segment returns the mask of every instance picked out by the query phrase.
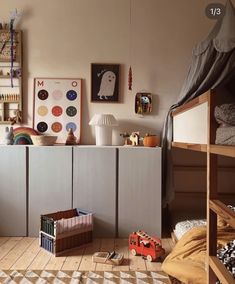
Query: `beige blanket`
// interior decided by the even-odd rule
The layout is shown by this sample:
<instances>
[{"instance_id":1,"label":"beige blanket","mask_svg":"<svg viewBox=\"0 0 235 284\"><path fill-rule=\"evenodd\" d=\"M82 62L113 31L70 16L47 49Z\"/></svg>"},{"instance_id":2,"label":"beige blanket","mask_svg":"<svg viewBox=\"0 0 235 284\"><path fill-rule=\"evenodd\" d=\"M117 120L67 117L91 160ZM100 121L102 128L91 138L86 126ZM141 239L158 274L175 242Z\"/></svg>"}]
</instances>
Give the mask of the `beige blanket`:
<instances>
[{"instance_id":1,"label":"beige blanket","mask_svg":"<svg viewBox=\"0 0 235 284\"><path fill-rule=\"evenodd\" d=\"M206 269L205 265L206 259L206 227L198 227L192 229L185 234L179 241L176 245L171 253L167 257L163 263L162 266L163 271L172 276L187 284L206 284ZM219 247L224 245L230 241L230 240L235 239L235 231L228 227L223 227L218 229L218 241Z\"/></svg>"}]
</instances>

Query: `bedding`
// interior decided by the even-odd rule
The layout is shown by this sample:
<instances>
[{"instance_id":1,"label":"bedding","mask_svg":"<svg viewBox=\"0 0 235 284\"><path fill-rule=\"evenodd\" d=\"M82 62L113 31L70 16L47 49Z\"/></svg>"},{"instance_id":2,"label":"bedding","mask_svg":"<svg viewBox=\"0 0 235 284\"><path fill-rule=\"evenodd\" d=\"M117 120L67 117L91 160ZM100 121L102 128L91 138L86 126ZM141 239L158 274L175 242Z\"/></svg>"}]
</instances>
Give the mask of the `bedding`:
<instances>
[{"instance_id":1,"label":"bedding","mask_svg":"<svg viewBox=\"0 0 235 284\"><path fill-rule=\"evenodd\" d=\"M206 256L206 229L205 225L200 227L197 227L190 230L182 236L182 237L178 242L171 253L167 256L162 265L163 271L172 276L187 284L206 284L206 272L205 268ZM218 242L219 248L226 244L231 240L235 239L235 231L229 227L225 226L226 227L218 227Z\"/></svg>"},{"instance_id":2,"label":"bedding","mask_svg":"<svg viewBox=\"0 0 235 284\"><path fill-rule=\"evenodd\" d=\"M216 106L215 108L214 115L216 120L219 124L219 126L216 131L216 137L215 144L230 145L235 145L235 104L222 104L224 105Z\"/></svg>"},{"instance_id":3,"label":"bedding","mask_svg":"<svg viewBox=\"0 0 235 284\"><path fill-rule=\"evenodd\" d=\"M202 219L198 220L189 220L178 222L175 226L174 233L177 239L177 240L181 239L181 238L186 232L195 227L204 226L206 226L206 219Z\"/></svg>"},{"instance_id":4,"label":"bedding","mask_svg":"<svg viewBox=\"0 0 235 284\"><path fill-rule=\"evenodd\" d=\"M217 128L216 133L216 137L215 144L230 145L235 145L235 126L221 126Z\"/></svg>"}]
</instances>

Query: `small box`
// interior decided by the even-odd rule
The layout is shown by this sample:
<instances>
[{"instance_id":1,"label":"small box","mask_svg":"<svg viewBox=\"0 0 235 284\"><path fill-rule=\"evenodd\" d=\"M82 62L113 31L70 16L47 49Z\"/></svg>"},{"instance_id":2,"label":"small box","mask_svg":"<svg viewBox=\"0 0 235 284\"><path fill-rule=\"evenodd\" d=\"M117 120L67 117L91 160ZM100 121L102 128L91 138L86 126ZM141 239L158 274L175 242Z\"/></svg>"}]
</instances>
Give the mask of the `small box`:
<instances>
[{"instance_id":1,"label":"small box","mask_svg":"<svg viewBox=\"0 0 235 284\"><path fill-rule=\"evenodd\" d=\"M40 246L52 253L56 256L61 254L76 247L86 244L92 241L93 221L93 214L89 212L83 210L77 209L72 209L70 210L57 212L45 215L41 215L41 229L39 234L40 242Z\"/></svg>"}]
</instances>

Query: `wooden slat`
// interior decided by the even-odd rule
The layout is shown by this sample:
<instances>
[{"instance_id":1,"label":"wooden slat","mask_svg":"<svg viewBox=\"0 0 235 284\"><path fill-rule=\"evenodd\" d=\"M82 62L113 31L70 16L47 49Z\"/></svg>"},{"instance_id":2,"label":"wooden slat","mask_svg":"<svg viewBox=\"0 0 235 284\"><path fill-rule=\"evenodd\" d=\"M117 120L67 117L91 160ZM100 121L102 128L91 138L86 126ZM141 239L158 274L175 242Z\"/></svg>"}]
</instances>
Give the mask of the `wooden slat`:
<instances>
[{"instance_id":1,"label":"wooden slat","mask_svg":"<svg viewBox=\"0 0 235 284\"><path fill-rule=\"evenodd\" d=\"M34 240L24 253L11 267L11 269L26 270L30 265L37 255L39 253L40 249L38 242L38 238L35 238Z\"/></svg>"},{"instance_id":2,"label":"wooden slat","mask_svg":"<svg viewBox=\"0 0 235 284\"><path fill-rule=\"evenodd\" d=\"M210 153L226 156L235 158L235 146L216 145L210 145L209 148Z\"/></svg>"},{"instance_id":3,"label":"wooden slat","mask_svg":"<svg viewBox=\"0 0 235 284\"><path fill-rule=\"evenodd\" d=\"M79 268L80 271L87 271L91 270L92 271L96 270L96 263L93 263L92 260L92 256L95 252L100 251L101 241L100 239L94 239L92 243L86 247L84 252L83 255Z\"/></svg>"},{"instance_id":4,"label":"wooden slat","mask_svg":"<svg viewBox=\"0 0 235 284\"><path fill-rule=\"evenodd\" d=\"M209 92L207 92L203 94L190 101L187 103L186 103L179 107L177 107L177 109L172 112L172 116L174 116L176 115L184 112L201 104L207 101L208 100Z\"/></svg>"},{"instance_id":5,"label":"wooden slat","mask_svg":"<svg viewBox=\"0 0 235 284\"><path fill-rule=\"evenodd\" d=\"M39 253L37 255L33 261L28 268L28 269L32 270L36 269L37 270L43 270L52 256L52 254L43 249L40 249Z\"/></svg>"},{"instance_id":6,"label":"wooden slat","mask_svg":"<svg viewBox=\"0 0 235 284\"><path fill-rule=\"evenodd\" d=\"M85 248L79 248L81 249L76 249L67 254L67 257L63 264L62 268L60 269L65 270L78 270L79 267L82 259L83 258L83 254L85 250Z\"/></svg>"},{"instance_id":7,"label":"wooden slat","mask_svg":"<svg viewBox=\"0 0 235 284\"><path fill-rule=\"evenodd\" d=\"M0 246L0 252L2 267L0 264L0 269L31 270L41 270L45 269L52 270L56 269L69 270L91 271L106 270L120 271L137 270L142 270L161 271L161 261L149 263L140 256L132 256L129 252L128 243L128 239L103 239L103 245L101 246L101 239L96 239L85 247L78 249L76 249L65 256L61 257L55 257L50 253L40 247L37 238L13 238L15 237L9 239ZM124 254L124 262L119 266L92 263L92 256L95 252L103 250L101 249L114 250ZM166 256L171 250L173 245L170 239L162 239L163 246L166 250ZM1 252L3 256L2 258Z\"/></svg>"},{"instance_id":8,"label":"wooden slat","mask_svg":"<svg viewBox=\"0 0 235 284\"><path fill-rule=\"evenodd\" d=\"M10 269L11 266L17 261L19 257L23 256L22 255L27 249L33 241L35 239L31 238L24 238L18 242L17 247L13 250L9 251L9 253L3 257L0 261L0 268L3 269Z\"/></svg>"},{"instance_id":9,"label":"wooden slat","mask_svg":"<svg viewBox=\"0 0 235 284\"><path fill-rule=\"evenodd\" d=\"M218 200L210 200L209 203L210 209L212 210L221 217L229 224L234 228L235 228L235 212L226 206L225 204Z\"/></svg>"},{"instance_id":10,"label":"wooden slat","mask_svg":"<svg viewBox=\"0 0 235 284\"><path fill-rule=\"evenodd\" d=\"M45 269L50 270L60 270L62 267L66 259L66 257L62 256L58 257L52 256L45 267Z\"/></svg>"},{"instance_id":11,"label":"wooden slat","mask_svg":"<svg viewBox=\"0 0 235 284\"><path fill-rule=\"evenodd\" d=\"M223 284L235 284L235 280L232 275L225 267L221 261L216 257L214 256L210 256L209 259L209 264L210 266L213 270L216 275Z\"/></svg>"},{"instance_id":12,"label":"wooden slat","mask_svg":"<svg viewBox=\"0 0 235 284\"><path fill-rule=\"evenodd\" d=\"M207 152L207 145L205 144L194 144L186 143L176 142L172 142L172 147L181 148L183 149L196 151L203 152Z\"/></svg>"},{"instance_id":13,"label":"wooden slat","mask_svg":"<svg viewBox=\"0 0 235 284\"><path fill-rule=\"evenodd\" d=\"M21 237L13 237L11 238L7 241L3 243L0 247L0 260L6 256L9 252L11 250L16 246L21 239L24 239ZM0 268L1 270L1 266Z\"/></svg>"},{"instance_id":14,"label":"wooden slat","mask_svg":"<svg viewBox=\"0 0 235 284\"><path fill-rule=\"evenodd\" d=\"M0 237L0 247L2 245L9 240L9 237Z\"/></svg>"}]
</instances>

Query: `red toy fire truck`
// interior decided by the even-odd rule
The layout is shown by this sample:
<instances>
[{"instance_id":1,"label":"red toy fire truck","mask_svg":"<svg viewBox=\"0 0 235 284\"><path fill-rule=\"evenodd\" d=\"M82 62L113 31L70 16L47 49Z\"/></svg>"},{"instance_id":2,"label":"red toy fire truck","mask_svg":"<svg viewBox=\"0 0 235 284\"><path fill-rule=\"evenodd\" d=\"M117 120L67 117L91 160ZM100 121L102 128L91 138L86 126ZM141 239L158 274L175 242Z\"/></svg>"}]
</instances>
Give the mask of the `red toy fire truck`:
<instances>
[{"instance_id":1,"label":"red toy fire truck","mask_svg":"<svg viewBox=\"0 0 235 284\"><path fill-rule=\"evenodd\" d=\"M142 231L137 231L129 235L129 250L130 248L132 254L135 255L139 254L140 255L147 258L148 261L154 261L165 254L165 250L163 249L161 244L161 240L155 237L153 237L149 236L146 232Z\"/></svg>"}]
</instances>

